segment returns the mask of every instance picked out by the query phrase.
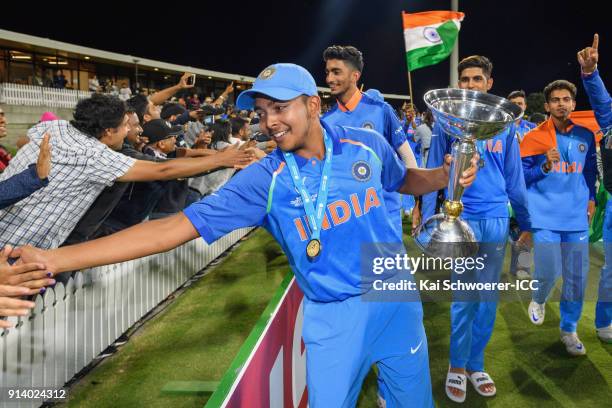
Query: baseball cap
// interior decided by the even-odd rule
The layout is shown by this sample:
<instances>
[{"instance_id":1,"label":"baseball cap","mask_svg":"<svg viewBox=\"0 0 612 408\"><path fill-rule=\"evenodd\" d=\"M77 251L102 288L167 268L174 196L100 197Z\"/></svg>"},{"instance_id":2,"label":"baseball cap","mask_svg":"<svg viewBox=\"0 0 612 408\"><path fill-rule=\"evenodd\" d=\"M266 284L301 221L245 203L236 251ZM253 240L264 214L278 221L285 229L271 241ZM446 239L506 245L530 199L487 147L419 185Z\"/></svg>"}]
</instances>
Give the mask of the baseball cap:
<instances>
[{"instance_id":1,"label":"baseball cap","mask_svg":"<svg viewBox=\"0 0 612 408\"><path fill-rule=\"evenodd\" d=\"M252 110L254 106L255 94L262 94L277 100L285 101L293 99L301 95L313 96L318 94L315 81L311 74L304 68L298 65L290 63L279 63L269 66L262 71L256 79L252 88L241 93L237 98L236 105L239 109L243 109Z\"/></svg>"},{"instance_id":2,"label":"baseball cap","mask_svg":"<svg viewBox=\"0 0 612 408\"><path fill-rule=\"evenodd\" d=\"M160 116L162 119L167 119L171 117L173 115L179 115L183 114L186 110L186 109L177 103L168 103L163 106L163 107L161 111Z\"/></svg>"},{"instance_id":3,"label":"baseball cap","mask_svg":"<svg viewBox=\"0 0 612 408\"><path fill-rule=\"evenodd\" d=\"M148 122L143 125L143 129L142 136L149 138L149 145L157 142L171 137L180 135L183 131L182 126L172 126L168 124L165 120L161 119L155 119Z\"/></svg>"}]
</instances>

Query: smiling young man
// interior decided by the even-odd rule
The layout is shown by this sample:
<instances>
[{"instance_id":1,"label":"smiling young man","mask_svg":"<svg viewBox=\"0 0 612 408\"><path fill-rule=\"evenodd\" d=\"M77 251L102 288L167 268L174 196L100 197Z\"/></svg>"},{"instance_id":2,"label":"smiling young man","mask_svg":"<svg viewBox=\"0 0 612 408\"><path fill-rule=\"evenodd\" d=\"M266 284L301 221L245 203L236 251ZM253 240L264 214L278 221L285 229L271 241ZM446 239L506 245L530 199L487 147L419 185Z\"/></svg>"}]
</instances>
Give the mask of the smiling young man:
<instances>
[{"instance_id":1,"label":"smiling young man","mask_svg":"<svg viewBox=\"0 0 612 408\"><path fill-rule=\"evenodd\" d=\"M337 125L373 129L382 135L401 158L408 169L418 167L417 162L408 142L400 121L395 114L392 107L381 99L375 98L359 90L357 84L361 76L364 65L362 53L356 47L335 45L327 48L322 55L325 65L326 83L330 88L332 96L336 98L337 102L335 106L323 115L323 121L331 126ZM398 234L402 236L401 195L395 192L384 192L384 197L388 211Z\"/></svg>"},{"instance_id":2,"label":"smiling young man","mask_svg":"<svg viewBox=\"0 0 612 408\"><path fill-rule=\"evenodd\" d=\"M509 228L508 200L512 205L522 231L530 231L530 225L525 184L514 125L490 139L476 142L481 158L479 162L479 176L473 187L465 191L462 200L464 207L462 217L468 222L480 244L477 257L486 257L485 268L478 272L477 280L484 283L496 283L500 280ZM490 375L485 371L484 352L493 332L497 303L496 292L486 292L479 297L456 299L451 306L450 366L446 383L446 395L455 402L465 402L467 379L480 395L489 397L496 394L496 387ZM483 56L474 55L463 59L458 66L459 88L487 93L493 85L492 71L493 66L489 59ZM433 128L427 167L432 168L441 164L445 155L449 153L454 140L437 125ZM423 197L423 219L427 219L434 214L437 194L433 193ZM524 233L518 241L522 242L528 236Z\"/></svg>"},{"instance_id":3,"label":"smiling young man","mask_svg":"<svg viewBox=\"0 0 612 408\"><path fill-rule=\"evenodd\" d=\"M253 87L239 96L237 106L242 109L254 109L259 113L261 130L273 138L279 148L239 173L217 192L188 207L184 212L167 218L141 224L105 238L51 251L43 251L27 246L13 252L25 262L35 259L55 273L128 260L169 250L199 236L211 243L235 229L248 226L263 226L276 238L287 256L298 283L305 295L303 337L307 352L307 378L309 405L313 408L355 406L364 377L375 362L389 389L387 407L433 407L428 362L427 343L422 322L422 308L420 302L363 301L363 279L359 267L362 245L387 242L402 244L389 220L382 195L383 189L411 194L421 194L442 188L447 182L450 157L437 170L406 169L385 140L377 133L369 130L343 127L330 127L319 120L320 102L314 78L303 68L293 64L275 64L264 69L257 78ZM469 186L475 178L476 158L461 180L462 185Z\"/></svg>"},{"instance_id":4,"label":"smiling young man","mask_svg":"<svg viewBox=\"0 0 612 408\"><path fill-rule=\"evenodd\" d=\"M586 355L586 349L578 337L576 331L581 312L589 267L589 224L595 208L596 154L594 135L590 130L572 123L569 115L575 109L576 86L566 80L558 80L550 83L544 88L545 108L550 115L550 119L525 136L521 148L529 201L529 211L532 216L534 244L534 278L537 282L537 288L532 294L532 300L528 309L530 321L538 326L544 322L546 301L559 275L564 276L560 306L560 320L561 340L570 355ZM539 144L544 140L552 140L553 147L544 153L536 154L531 150L532 142Z\"/></svg>"}]
</instances>

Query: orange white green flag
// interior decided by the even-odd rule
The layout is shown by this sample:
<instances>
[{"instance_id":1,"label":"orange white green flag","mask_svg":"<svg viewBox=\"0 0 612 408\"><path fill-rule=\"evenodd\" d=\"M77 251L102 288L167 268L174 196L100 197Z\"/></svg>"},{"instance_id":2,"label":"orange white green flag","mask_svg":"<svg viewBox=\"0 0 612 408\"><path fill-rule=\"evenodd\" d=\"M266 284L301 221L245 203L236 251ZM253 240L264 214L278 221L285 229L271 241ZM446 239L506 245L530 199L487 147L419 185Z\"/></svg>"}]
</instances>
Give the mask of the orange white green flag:
<instances>
[{"instance_id":1,"label":"orange white green flag","mask_svg":"<svg viewBox=\"0 0 612 408\"><path fill-rule=\"evenodd\" d=\"M464 13L452 11L426 11L428 12L412 13L402 12L405 45L406 49L406 57L409 71L436 64L448 57L451 53L459 33L461 22L464 17Z\"/></svg>"}]
</instances>

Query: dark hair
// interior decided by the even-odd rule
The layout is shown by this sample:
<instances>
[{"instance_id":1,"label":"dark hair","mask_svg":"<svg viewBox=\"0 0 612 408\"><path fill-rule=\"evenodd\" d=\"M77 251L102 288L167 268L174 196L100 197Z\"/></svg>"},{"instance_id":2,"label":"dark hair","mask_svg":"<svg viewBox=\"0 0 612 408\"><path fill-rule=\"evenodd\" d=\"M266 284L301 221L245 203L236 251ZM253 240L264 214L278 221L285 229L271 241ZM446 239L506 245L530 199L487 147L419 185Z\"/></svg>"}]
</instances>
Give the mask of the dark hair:
<instances>
[{"instance_id":1,"label":"dark hair","mask_svg":"<svg viewBox=\"0 0 612 408\"><path fill-rule=\"evenodd\" d=\"M141 124L144 123L144 116L147 112L149 101L147 97L143 95L139 94L128 99L126 102L129 108L134 111L137 115Z\"/></svg>"},{"instance_id":2,"label":"dark hair","mask_svg":"<svg viewBox=\"0 0 612 408\"><path fill-rule=\"evenodd\" d=\"M434 120L434 118L431 110L429 109L427 109L424 114L423 118L423 122L431 128L433 128Z\"/></svg>"},{"instance_id":3,"label":"dark hair","mask_svg":"<svg viewBox=\"0 0 612 408\"><path fill-rule=\"evenodd\" d=\"M514 90L516 91L512 91L507 97L508 100L514 99L520 97L526 99L526 95L524 91L522 90Z\"/></svg>"},{"instance_id":4,"label":"dark hair","mask_svg":"<svg viewBox=\"0 0 612 408\"><path fill-rule=\"evenodd\" d=\"M346 46L332 45L326 49L323 53L323 60L326 62L331 59L336 59L344 61L349 64L355 69L360 72L364 71L363 70L364 64L362 53L356 48L352 46Z\"/></svg>"},{"instance_id":5,"label":"dark hair","mask_svg":"<svg viewBox=\"0 0 612 408\"><path fill-rule=\"evenodd\" d=\"M544 89L543 94L544 92L545 101L548 102L550 97L551 93L556 90L567 90L570 92L572 99L576 99L577 90L576 86L572 83L566 80L555 80L547 85Z\"/></svg>"},{"instance_id":6,"label":"dark hair","mask_svg":"<svg viewBox=\"0 0 612 408\"><path fill-rule=\"evenodd\" d=\"M211 140L211 146L216 149L219 142L224 142L229 143L229 139L231 130L231 126L229 122L225 120L219 120L213 124L211 129L213 133Z\"/></svg>"},{"instance_id":7,"label":"dark hair","mask_svg":"<svg viewBox=\"0 0 612 408\"><path fill-rule=\"evenodd\" d=\"M490 78L493 70L493 65L490 60L486 57L477 55L473 55L465 58L460 61L458 67L458 73L460 77L462 72L462 71L468 68L481 68L484 74L488 78Z\"/></svg>"},{"instance_id":8,"label":"dark hair","mask_svg":"<svg viewBox=\"0 0 612 408\"><path fill-rule=\"evenodd\" d=\"M231 130L232 135L237 135L242 128L249 122L241 117L230 118Z\"/></svg>"},{"instance_id":9,"label":"dark hair","mask_svg":"<svg viewBox=\"0 0 612 408\"><path fill-rule=\"evenodd\" d=\"M542 113L538 112L534 112L529 118L529 121L535 123L535 124L539 124L545 121L547 116Z\"/></svg>"},{"instance_id":10,"label":"dark hair","mask_svg":"<svg viewBox=\"0 0 612 408\"><path fill-rule=\"evenodd\" d=\"M70 122L75 128L89 136L99 139L105 129L116 128L123 122L126 112L126 107L124 102L117 97L103 94L93 94L90 98L84 99L78 102L73 115L74 119Z\"/></svg>"}]
</instances>

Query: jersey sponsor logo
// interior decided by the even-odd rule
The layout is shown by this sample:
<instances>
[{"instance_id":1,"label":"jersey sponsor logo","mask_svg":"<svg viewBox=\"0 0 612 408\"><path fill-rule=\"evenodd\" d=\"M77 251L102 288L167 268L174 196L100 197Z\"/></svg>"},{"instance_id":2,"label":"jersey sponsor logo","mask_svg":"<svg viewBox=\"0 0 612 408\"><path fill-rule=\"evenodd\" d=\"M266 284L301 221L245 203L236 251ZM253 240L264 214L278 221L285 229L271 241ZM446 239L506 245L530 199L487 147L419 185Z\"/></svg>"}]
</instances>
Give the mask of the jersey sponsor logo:
<instances>
[{"instance_id":1,"label":"jersey sponsor logo","mask_svg":"<svg viewBox=\"0 0 612 408\"><path fill-rule=\"evenodd\" d=\"M264 80L269 79L275 74L276 70L277 69L273 66L270 66L266 68L259 74L258 79L260 79Z\"/></svg>"},{"instance_id":2,"label":"jersey sponsor logo","mask_svg":"<svg viewBox=\"0 0 612 408\"><path fill-rule=\"evenodd\" d=\"M371 169L368 163L364 161L358 161L353 164L352 169L352 174L354 178L358 181L365 182L371 179L372 173Z\"/></svg>"},{"instance_id":3,"label":"jersey sponsor logo","mask_svg":"<svg viewBox=\"0 0 612 408\"><path fill-rule=\"evenodd\" d=\"M299 196L298 196L293 200L289 203L295 207L303 207L303 201L301 195ZM317 193L311 195L311 199L313 203L316 202L318 195Z\"/></svg>"},{"instance_id":4,"label":"jersey sponsor logo","mask_svg":"<svg viewBox=\"0 0 612 408\"><path fill-rule=\"evenodd\" d=\"M327 230L332 227L336 227L350 221L353 217L358 218L369 213L374 208L381 207L381 202L374 187L370 187L366 189L362 201L357 193L350 194L348 201L343 199L337 200L327 205L327 210L324 216L322 224L322 230ZM304 216L292 219L301 241L306 241L311 234L307 216Z\"/></svg>"},{"instance_id":5,"label":"jersey sponsor logo","mask_svg":"<svg viewBox=\"0 0 612 408\"><path fill-rule=\"evenodd\" d=\"M361 127L365 129L368 129L373 130L374 128L373 122L367 121L363 123Z\"/></svg>"},{"instance_id":6,"label":"jersey sponsor logo","mask_svg":"<svg viewBox=\"0 0 612 408\"><path fill-rule=\"evenodd\" d=\"M415 354L420 348L421 346L423 341L421 339L421 341L417 346L413 348L412 346L411 348L411 354Z\"/></svg>"},{"instance_id":7,"label":"jersey sponsor logo","mask_svg":"<svg viewBox=\"0 0 612 408\"><path fill-rule=\"evenodd\" d=\"M586 150L586 145L582 143L580 143L578 147L580 152L585 152Z\"/></svg>"}]
</instances>

